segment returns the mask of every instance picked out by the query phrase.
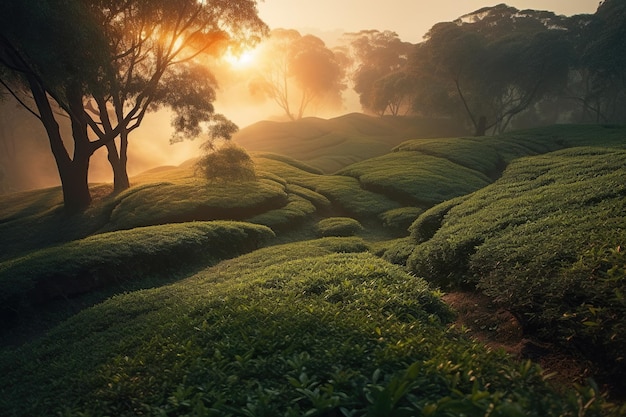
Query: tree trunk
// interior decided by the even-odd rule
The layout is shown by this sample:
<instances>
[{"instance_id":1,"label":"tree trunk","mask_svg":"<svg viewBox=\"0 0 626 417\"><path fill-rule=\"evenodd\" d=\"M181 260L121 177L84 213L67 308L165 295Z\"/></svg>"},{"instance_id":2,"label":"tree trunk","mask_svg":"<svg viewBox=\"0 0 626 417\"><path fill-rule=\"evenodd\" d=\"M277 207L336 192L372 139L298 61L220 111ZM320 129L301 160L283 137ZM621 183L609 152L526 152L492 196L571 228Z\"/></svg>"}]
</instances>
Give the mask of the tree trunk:
<instances>
[{"instance_id":1,"label":"tree trunk","mask_svg":"<svg viewBox=\"0 0 626 417\"><path fill-rule=\"evenodd\" d=\"M119 155L115 141L111 141L106 144L108 155L108 160L113 170L114 192L117 193L125 190L130 187L126 166L126 158ZM121 149L125 149L123 146Z\"/></svg>"},{"instance_id":2,"label":"tree trunk","mask_svg":"<svg viewBox=\"0 0 626 417\"><path fill-rule=\"evenodd\" d=\"M487 120L485 116L481 116L478 122L475 127L475 132L474 136L478 137L480 136L484 136L486 135L487 125Z\"/></svg>"},{"instance_id":3,"label":"tree trunk","mask_svg":"<svg viewBox=\"0 0 626 417\"><path fill-rule=\"evenodd\" d=\"M27 76L35 102L40 114L40 119L47 133L50 145L58 170L62 186L64 202L64 207L68 213L78 212L87 208L91 202L91 197L88 185L88 174L89 160L93 152L89 150L86 128L81 132L76 121L72 120L75 148L73 161L69 155L62 139L58 123L55 118L45 91L36 79L32 76Z\"/></svg>"},{"instance_id":4,"label":"tree trunk","mask_svg":"<svg viewBox=\"0 0 626 417\"><path fill-rule=\"evenodd\" d=\"M88 177L89 157L76 157L69 165L63 168L59 167L59 172L61 180L63 193L65 210L69 213L75 213L83 211L90 205L92 200L88 184Z\"/></svg>"},{"instance_id":5,"label":"tree trunk","mask_svg":"<svg viewBox=\"0 0 626 417\"><path fill-rule=\"evenodd\" d=\"M69 212L77 212L85 209L91 204L91 197L88 184L88 172L90 159L95 149L92 149L88 136L87 129L87 117L84 110L83 101L83 95L78 85L73 85L67 88L68 102L71 113L72 136L74 144L74 154L69 168L65 174L66 178L62 178L64 192L65 206Z\"/></svg>"}]
</instances>

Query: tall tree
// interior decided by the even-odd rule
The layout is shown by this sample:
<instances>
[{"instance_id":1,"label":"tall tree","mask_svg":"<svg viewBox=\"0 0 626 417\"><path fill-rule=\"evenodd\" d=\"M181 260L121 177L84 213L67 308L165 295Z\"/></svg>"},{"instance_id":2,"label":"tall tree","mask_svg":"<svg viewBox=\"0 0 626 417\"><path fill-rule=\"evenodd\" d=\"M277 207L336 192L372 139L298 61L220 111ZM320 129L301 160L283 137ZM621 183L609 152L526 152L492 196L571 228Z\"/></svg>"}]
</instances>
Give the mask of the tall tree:
<instances>
[{"instance_id":1,"label":"tall tree","mask_svg":"<svg viewBox=\"0 0 626 417\"><path fill-rule=\"evenodd\" d=\"M366 30L355 33L348 33L343 36L348 45L354 68L351 76L355 91L359 96L362 109L381 115L388 111L394 112L400 101L404 100L399 88L401 84L406 84L406 80L399 71L405 66L412 47L410 43L401 41L397 34L391 31Z\"/></svg>"},{"instance_id":2,"label":"tall tree","mask_svg":"<svg viewBox=\"0 0 626 417\"><path fill-rule=\"evenodd\" d=\"M224 51L225 44L234 43L238 48L245 44L254 44L265 30L265 26L256 15L256 2L248 0L231 1L225 0L214 0L201 2L184 0L155 0L148 2L133 0L122 2L111 0L89 0L113 52L111 65L114 69L107 80L108 89L93 95L94 106L90 107L91 112L102 121L102 132L107 133L120 126L119 142L107 142L108 157L114 172L114 186L117 191L129 187L127 167L128 134L140 126L146 112L167 106L174 112L173 125L176 130L175 140L198 135L202 125L210 122L214 111L212 103L215 99L216 80L208 69L196 61L202 54ZM132 114L128 122L124 121Z\"/></svg>"},{"instance_id":3,"label":"tall tree","mask_svg":"<svg viewBox=\"0 0 626 417\"><path fill-rule=\"evenodd\" d=\"M212 118L213 79L195 65L194 60L220 43L228 41L243 42L254 40L266 28L256 15L256 1L248 0L152 0L148 2L140 0L117 1L113 0L31 0L22 2L3 2L0 11L0 62L18 76L34 100L37 108L30 108L46 127L61 179L66 208L79 211L90 203L87 175L91 154L106 145L115 174L116 186L119 190L128 186L126 171L128 134L140 126L146 113L162 106L171 107L176 114L175 125L182 134L197 133L200 124ZM72 122L73 159L69 154L59 131L55 107ZM200 89L171 89L174 84L181 85L183 78ZM19 96L17 89L7 81L15 96ZM114 140L119 137L119 150ZM40 36L49 32L52 36Z\"/></svg>"},{"instance_id":4,"label":"tall tree","mask_svg":"<svg viewBox=\"0 0 626 417\"><path fill-rule=\"evenodd\" d=\"M312 35L301 35L297 30L281 29L275 29L271 33L269 38L261 47L258 57L261 63L257 75L250 84L251 92L273 100L285 113L292 120L300 119L311 104L336 103L341 101L341 93L346 87L343 82L345 74L342 57L329 49L321 39Z\"/></svg>"},{"instance_id":5,"label":"tall tree","mask_svg":"<svg viewBox=\"0 0 626 417\"><path fill-rule=\"evenodd\" d=\"M381 116L388 114L394 116L405 115L412 110L412 101L415 96L415 84L413 78L406 71L396 71L380 78L373 83L370 94L369 105L370 110Z\"/></svg>"},{"instance_id":6,"label":"tall tree","mask_svg":"<svg viewBox=\"0 0 626 417\"><path fill-rule=\"evenodd\" d=\"M436 24L429 32L424 43L416 49L408 68L418 81L433 82L462 108L473 126L477 136L481 136L491 129L498 133L507 128L512 118L543 98L562 89L566 82L572 55L570 45L564 34L563 18L547 12L529 10L521 11L504 5L484 8L464 16L453 22ZM423 108L429 105L419 95L416 99L416 108Z\"/></svg>"},{"instance_id":7,"label":"tall tree","mask_svg":"<svg viewBox=\"0 0 626 417\"><path fill-rule=\"evenodd\" d=\"M62 185L66 208L72 211L86 207L91 199L87 183L87 175L90 156L104 141L95 143L89 140L87 118L83 109L83 99L89 88L97 86L100 80L100 72L106 62L108 47L104 38L95 25L86 9L77 1L50 2L46 0L30 1L0 3L0 64L4 67L1 82L19 102L41 121L46 130L53 155L57 165ZM72 136L70 145L66 147L57 120L60 113L71 119ZM21 93L28 93L31 102ZM112 135L104 140L113 140Z\"/></svg>"},{"instance_id":8,"label":"tall tree","mask_svg":"<svg viewBox=\"0 0 626 417\"><path fill-rule=\"evenodd\" d=\"M577 68L577 77L573 80L572 95L581 103L584 115L596 122L626 122L626 3L621 0L607 0L602 2L595 14L581 21L580 28L581 36L578 37L580 58Z\"/></svg>"}]
</instances>

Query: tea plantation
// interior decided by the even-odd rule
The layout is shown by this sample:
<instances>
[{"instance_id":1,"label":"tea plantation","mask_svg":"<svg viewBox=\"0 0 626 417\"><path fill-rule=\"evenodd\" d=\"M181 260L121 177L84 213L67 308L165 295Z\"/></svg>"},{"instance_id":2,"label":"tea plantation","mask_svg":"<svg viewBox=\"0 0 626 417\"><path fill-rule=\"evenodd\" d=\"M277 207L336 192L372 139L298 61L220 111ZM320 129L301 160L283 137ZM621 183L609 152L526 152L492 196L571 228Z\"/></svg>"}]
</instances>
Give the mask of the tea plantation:
<instances>
[{"instance_id":1,"label":"tea plantation","mask_svg":"<svg viewBox=\"0 0 626 417\"><path fill-rule=\"evenodd\" d=\"M278 139L261 152L251 152L256 178L240 182L214 181L195 175L194 162L151 170L132 179L131 189L113 196L109 184L92 184L94 203L85 213L69 216L63 211L60 188L6 195L0 202L0 341L0 416L624 416L626 317L626 229L626 128L615 126L554 126L481 138L412 139L377 154L354 156L345 142L342 160L355 159L331 175L310 162L330 159L339 151L333 139L307 160L280 152ZM561 351L588 368L591 379L564 384L527 357L515 357L479 341L455 322L458 313L443 301L443 294L460 291L481 293L520 322L526 340ZM333 125L310 121L321 137L332 137ZM397 139L408 127L396 126L389 143ZM348 118L340 120L355 133L359 124ZM381 138L385 137L382 125L367 124ZM295 130L287 134L306 138L311 132Z\"/></svg>"}]
</instances>

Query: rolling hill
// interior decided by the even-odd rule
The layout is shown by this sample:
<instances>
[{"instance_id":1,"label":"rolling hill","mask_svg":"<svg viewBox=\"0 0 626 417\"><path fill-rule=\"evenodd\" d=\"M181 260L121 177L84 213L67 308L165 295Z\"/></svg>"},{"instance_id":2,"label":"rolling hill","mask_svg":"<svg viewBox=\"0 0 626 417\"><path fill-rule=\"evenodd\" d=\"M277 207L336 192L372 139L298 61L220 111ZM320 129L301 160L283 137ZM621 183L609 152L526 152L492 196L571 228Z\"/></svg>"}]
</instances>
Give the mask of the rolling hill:
<instances>
[{"instance_id":1,"label":"rolling hill","mask_svg":"<svg viewBox=\"0 0 626 417\"><path fill-rule=\"evenodd\" d=\"M479 138L428 138L414 131L414 121L348 116L330 120L310 119L288 124L261 123L239 133L238 144L267 148L248 148L255 162L256 180L237 182L211 181L194 175L193 160L176 167L161 167L133 178L131 189L113 196L109 184L93 184L94 204L84 213L72 216L63 213L59 188L8 195L0 203L0 314L3 320L0 354L0 414L9 416L56 415L340 416L448 415L623 416L623 345L626 334L625 192L626 126L554 126ZM484 294L497 309L515 318L528 345L543 348L515 357L485 344L453 324L458 313L445 304L443 294ZM549 383L551 375L533 362L558 351L587 369L563 386ZM505 331L496 324L491 332Z\"/></svg>"},{"instance_id":2,"label":"rolling hill","mask_svg":"<svg viewBox=\"0 0 626 417\"><path fill-rule=\"evenodd\" d=\"M374 117L359 113L352 113L328 120L311 117L291 122L282 122L262 121L242 129L234 135L233 141L250 151L270 152L285 155L304 162L327 173L332 173L350 164L370 158L386 154L395 146L408 139L421 138L456 137L468 133L462 126L456 126L448 120L409 118Z\"/></svg>"}]
</instances>

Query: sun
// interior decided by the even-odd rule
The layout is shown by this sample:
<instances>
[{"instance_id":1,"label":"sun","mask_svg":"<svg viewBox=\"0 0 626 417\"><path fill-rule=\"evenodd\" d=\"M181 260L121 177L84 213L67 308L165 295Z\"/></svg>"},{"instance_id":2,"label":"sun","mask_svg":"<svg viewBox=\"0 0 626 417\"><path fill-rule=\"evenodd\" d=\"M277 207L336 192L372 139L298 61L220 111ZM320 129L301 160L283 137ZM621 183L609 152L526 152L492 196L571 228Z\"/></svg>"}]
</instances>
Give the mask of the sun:
<instances>
[{"instance_id":1,"label":"sun","mask_svg":"<svg viewBox=\"0 0 626 417\"><path fill-rule=\"evenodd\" d=\"M231 65L235 69L244 69L251 66L254 62L256 57L256 50L246 50L239 52L234 53L232 50L229 50L224 54L223 59Z\"/></svg>"}]
</instances>

